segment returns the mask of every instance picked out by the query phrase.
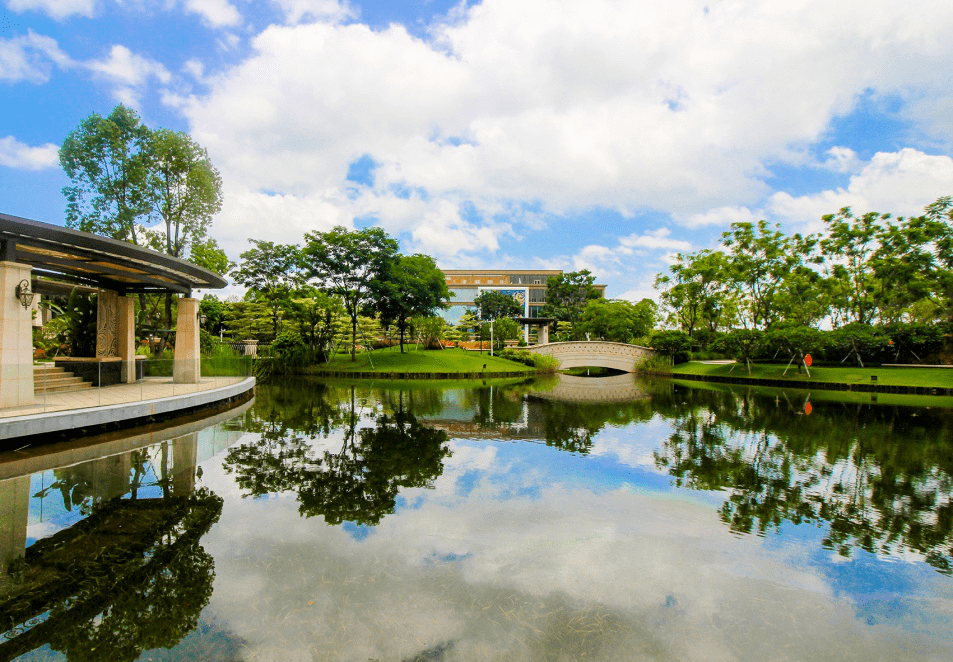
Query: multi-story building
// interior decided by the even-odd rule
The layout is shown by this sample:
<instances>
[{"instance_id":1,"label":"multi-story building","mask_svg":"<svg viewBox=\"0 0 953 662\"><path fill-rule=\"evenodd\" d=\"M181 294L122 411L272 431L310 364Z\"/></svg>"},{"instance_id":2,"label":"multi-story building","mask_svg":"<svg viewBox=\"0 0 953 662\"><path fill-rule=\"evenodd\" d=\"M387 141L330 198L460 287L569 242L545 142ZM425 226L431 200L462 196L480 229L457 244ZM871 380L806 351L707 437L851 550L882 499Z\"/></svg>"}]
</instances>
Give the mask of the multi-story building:
<instances>
[{"instance_id":1,"label":"multi-story building","mask_svg":"<svg viewBox=\"0 0 953 662\"><path fill-rule=\"evenodd\" d=\"M464 312L468 309L475 309L474 299L483 291L496 290L512 296L523 305L525 318L541 317L541 310L546 301L546 284L549 277L562 275L562 270L516 270L482 269L480 270L443 270L448 287L452 294L450 308L443 312L443 317L452 324L458 324ZM593 286L604 296L606 285L597 284Z\"/></svg>"}]
</instances>

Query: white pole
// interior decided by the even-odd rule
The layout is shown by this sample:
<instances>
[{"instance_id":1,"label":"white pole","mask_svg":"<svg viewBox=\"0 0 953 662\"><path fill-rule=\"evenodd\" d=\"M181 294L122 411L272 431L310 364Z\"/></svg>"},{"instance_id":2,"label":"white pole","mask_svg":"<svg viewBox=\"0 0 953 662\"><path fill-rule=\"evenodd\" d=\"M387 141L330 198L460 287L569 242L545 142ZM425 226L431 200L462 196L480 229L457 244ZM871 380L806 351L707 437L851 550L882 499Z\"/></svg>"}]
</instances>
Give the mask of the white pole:
<instances>
[{"instance_id":1,"label":"white pole","mask_svg":"<svg viewBox=\"0 0 953 662\"><path fill-rule=\"evenodd\" d=\"M491 317L491 340L490 355L493 356L494 344L494 321Z\"/></svg>"}]
</instances>

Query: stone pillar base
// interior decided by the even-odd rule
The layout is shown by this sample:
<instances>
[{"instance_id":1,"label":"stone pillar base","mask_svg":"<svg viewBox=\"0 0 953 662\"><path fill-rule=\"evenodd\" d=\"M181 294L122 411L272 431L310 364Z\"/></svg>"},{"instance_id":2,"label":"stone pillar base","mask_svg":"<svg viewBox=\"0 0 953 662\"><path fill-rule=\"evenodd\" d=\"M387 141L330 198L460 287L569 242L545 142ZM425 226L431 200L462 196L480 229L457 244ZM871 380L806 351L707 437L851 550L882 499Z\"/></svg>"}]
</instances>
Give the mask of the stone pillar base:
<instances>
[{"instance_id":1,"label":"stone pillar base","mask_svg":"<svg viewBox=\"0 0 953 662\"><path fill-rule=\"evenodd\" d=\"M192 298L180 298L178 300L178 308L174 357L173 378L173 383L194 384L201 380L201 363L198 320L199 300Z\"/></svg>"}]
</instances>

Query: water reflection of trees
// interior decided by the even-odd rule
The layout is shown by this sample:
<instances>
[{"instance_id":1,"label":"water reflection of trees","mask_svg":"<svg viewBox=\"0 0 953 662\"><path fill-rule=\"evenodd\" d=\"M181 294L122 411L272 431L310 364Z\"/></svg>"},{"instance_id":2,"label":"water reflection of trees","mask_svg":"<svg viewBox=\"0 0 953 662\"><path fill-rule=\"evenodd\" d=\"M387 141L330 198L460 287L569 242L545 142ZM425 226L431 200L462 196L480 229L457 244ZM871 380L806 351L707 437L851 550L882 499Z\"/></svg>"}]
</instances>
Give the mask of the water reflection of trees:
<instances>
[{"instance_id":1,"label":"water reflection of trees","mask_svg":"<svg viewBox=\"0 0 953 662\"><path fill-rule=\"evenodd\" d=\"M198 542L220 515L223 500L202 488L191 495L138 500L116 499L96 505L91 515L70 528L35 543L13 567L7 588L0 597L0 610L6 641L0 644L0 658L10 659L48 642L53 650L64 652L70 660L136 660L144 650L175 646L197 626L200 611L209 603L214 577L214 562Z\"/></svg>"},{"instance_id":2,"label":"water reflection of trees","mask_svg":"<svg viewBox=\"0 0 953 662\"><path fill-rule=\"evenodd\" d=\"M588 402L581 400L565 401L546 398L538 396L558 384L558 380L549 379L533 380L505 387L473 389L467 393L466 403L473 411L472 420L480 428L488 432L501 432L509 430L514 426L523 425L527 436L544 440L547 445L563 451L586 454L591 451L598 433L606 426L622 426L650 419L653 414L651 404L646 398L627 402Z\"/></svg>"},{"instance_id":3,"label":"water reflection of trees","mask_svg":"<svg viewBox=\"0 0 953 662\"><path fill-rule=\"evenodd\" d=\"M428 399L400 392L390 395L385 406L375 407L372 427L358 427L369 418L363 408L382 402L363 393L359 399L356 387L341 390L316 383L317 388L312 394L290 394L290 409L267 399L256 410L259 441L231 448L225 461L225 470L235 474L237 484L249 495L256 496L285 491L295 491L299 502L299 512L306 517L320 515L331 525L346 521L375 526L385 515L395 512L399 490L414 487L430 487L443 471L443 461L450 453L447 433L423 425L412 412L418 399L426 407ZM315 451L313 441L320 436L327 438L332 431L341 431L342 445L336 450ZM277 398L289 397L277 388Z\"/></svg>"},{"instance_id":4,"label":"water reflection of trees","mask_svg":"<svg viewBox=\"0 0 953 662\"><path fill-rule=\"evenodd\" d=\"M729 496L719 511L722 519L734 532L763 534L780 528L785 522L826 524L825 546L847 557L855 547L875 553L896 554L908 550L921 555L941 573L953 574L953 479L953 439L950 428L950 412L943 410L814 401L809 415L804 413L804 396L762 395L747 391L689 389L678 386L658 389L652 394L655 407L673 422L674 432L656 453L656 464L674 476L676 484L696 489L726 490Z\"/></svg>"}]
</instances>

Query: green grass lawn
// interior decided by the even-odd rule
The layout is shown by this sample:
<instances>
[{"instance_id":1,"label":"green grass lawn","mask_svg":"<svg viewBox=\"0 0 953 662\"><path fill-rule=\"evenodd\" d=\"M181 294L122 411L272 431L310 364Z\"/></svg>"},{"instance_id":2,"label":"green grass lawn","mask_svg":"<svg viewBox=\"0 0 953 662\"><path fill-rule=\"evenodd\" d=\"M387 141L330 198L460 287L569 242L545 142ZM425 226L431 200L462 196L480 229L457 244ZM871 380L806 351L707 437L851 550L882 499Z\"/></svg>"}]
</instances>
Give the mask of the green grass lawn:
<instances>
[{"instance_id":1,"label":"green grass lawn","mask_svg":"<svg viewBox=\"0 0 953 662\"><path fill-rule=\"evenodd\" d=\"M816 366L810 368L810 377L803 371L799 375L794 365L789 369L786 376L782 376L785 370L785 365L773 364L751 364L751 378L787 380L793 384L801 381L812 381L851 384L868 384L875 383L883 385L951 388L953 384L953 368L907 368L882 367L872 368ZM673 367L673 376L689 374L748 378L748 372L743 364L707 364L690 362ZM877 376L876 382L871 380L871 376Z\"/></svg>"},{"instance_id":2,"label":"green grass lawn","mask_svg":"<svg viewBox=\"0 0 953 662\"><path fill-rule=\"evenodd\" d=\"M405 346L405 351L402 355L397 348L390 348L369 353L359 353L353 363L350 359L350 355L336 354L329 363L317 366L307 372L322 373L376 372L385 373L458 373L463 374L517 372L533 373L534 369L522 364L503 359L485 353L467 351L457 348L441 350L425 350Z\"/></svg>"}]
</instances>

